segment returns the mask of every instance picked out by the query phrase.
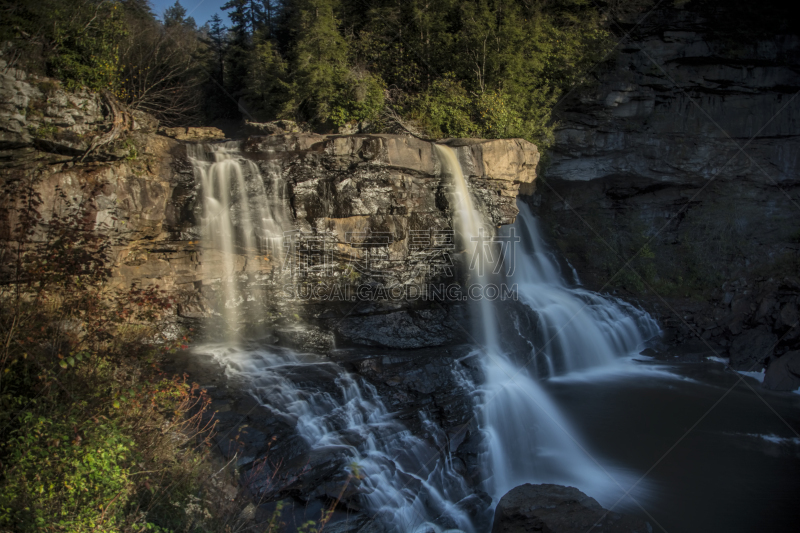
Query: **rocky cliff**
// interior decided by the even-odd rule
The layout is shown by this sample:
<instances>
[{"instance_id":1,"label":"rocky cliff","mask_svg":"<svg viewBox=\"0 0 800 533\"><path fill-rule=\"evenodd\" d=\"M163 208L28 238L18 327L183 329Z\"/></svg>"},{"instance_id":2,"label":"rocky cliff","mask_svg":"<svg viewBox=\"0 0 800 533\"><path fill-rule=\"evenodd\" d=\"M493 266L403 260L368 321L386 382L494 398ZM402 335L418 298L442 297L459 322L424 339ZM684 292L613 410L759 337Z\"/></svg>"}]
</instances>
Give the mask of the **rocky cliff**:
<instances>
[{"instance_id":1,"label":"rocky cliff","mask_svg":"<svg viewBox=\"0 0 800 533\"><path fill-rule=\"evenodd\" d=\"M689 2L682 7L663 6L644 19L621 44L614 58L594 71L594 82L568 96L557 109L560 125L555 146L532 202L549 227L554 240L594 289L615 290L638 297L659 314L667 328L668 338L677 343L695 339L691 352L732 356L735 368L756 367L795 346L800 336L795 326L800 282L797 277L800 248L800 227L797 222L800 209L800 98L800 36L793 34L761 36L731 31L700 2ZM753 361L739 362L740 356L754 342L762 352ZM744 331L749 340L735 340Z\"/></svg>"},{"instance_id":2,"label":"rocky cliff","mask_svg":"<svg viewBox=\"0 0 800 533\"><path fill-rule=\"evenodd\" d=\"M278 228L297 243L294 249L249 251L237 243L230 273L220 274L225 260L219 250L203 245L204 198L212 194L204 190L195 163L224 145L201 144L221 141L221 132L212 128L158 129L152 118L125 110L109 95L67 92L52 80L26 77L26 73L5 67L0 78L0 91L4 96L0 119L5 239L16 224L15 209L20 187L30 183L42 196L43 223L53 211L81 204L87 212L87 221L115 239L113 287L157 285L180 296L179 315L187 319L222 315L226 307L241 307L236 327L256 326L261 332L272 331L285 343L323 350L330 347L335 334L345 343L400 348L436 346L457 341L463 332L450 315L463 311L444 304L448 294L407 300L405 287L423 288L431 283L464 284L457 267L464 250L456 250L452 234L452 209L448 197L450 185L432 143L398 135L321 135L289 132L254 136L226 145L261 182L260 186L285 212ZM454 149L490 226L512 223L517 213L515 203L520 187L531 187L540 156L535 146L523 140L462 140L442 141ZM359 296L359 308L353 308L351 296L333 299L325 290L365 287L372 288ZM232 302L223 286L235 282L241 301ZM369 269L346 269L354 259L369 262ZM297 317L311 322L309 329L297 330ZM242 205L231 206L232 217L241 216ZM398 297L385 294L393 286ZM327 264L316 265L320 256Z\"/></svg>"}]
</instances>

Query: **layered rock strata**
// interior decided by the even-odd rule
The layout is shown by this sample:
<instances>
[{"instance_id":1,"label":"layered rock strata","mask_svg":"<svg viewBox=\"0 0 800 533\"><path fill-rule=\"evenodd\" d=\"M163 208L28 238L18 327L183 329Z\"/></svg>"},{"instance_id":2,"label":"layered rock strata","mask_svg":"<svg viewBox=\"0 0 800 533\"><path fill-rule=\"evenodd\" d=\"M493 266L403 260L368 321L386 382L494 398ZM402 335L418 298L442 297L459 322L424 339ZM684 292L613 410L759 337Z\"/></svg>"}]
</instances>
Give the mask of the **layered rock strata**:
<instances>
[{"instance_id":1,"label":"layered rock strata","mask_svg":"<svg viewBox=\"0 0 800 533\"><path fill-rule=\"evenodd\" d=\"M731 367L755 371L798 346L797 311L800 262L800 121L800 98L800 37L795 34L760 36L746 32L731 33L720 17L712 15L705 3L689 2L680 7L663 5L644 19L623 42L615 58L597 69L595 83L570 95L555 111L560 123L552 156L532 200L556 244L576 267L590 288L615 291L639 299L665 323L669 343L687 344L690 353L731 357Z\"/></svg>"}]
</instances>

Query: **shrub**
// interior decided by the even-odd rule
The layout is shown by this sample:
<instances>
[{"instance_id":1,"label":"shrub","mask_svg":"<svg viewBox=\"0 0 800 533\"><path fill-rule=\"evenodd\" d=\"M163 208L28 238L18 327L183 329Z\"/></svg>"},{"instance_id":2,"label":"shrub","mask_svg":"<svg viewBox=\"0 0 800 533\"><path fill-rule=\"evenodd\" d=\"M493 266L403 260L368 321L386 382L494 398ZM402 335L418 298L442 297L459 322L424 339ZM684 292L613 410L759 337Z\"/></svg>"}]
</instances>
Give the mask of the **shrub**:
<instances>
[{"instance_id":1,"label":"shrub","mask_svg":"<svg viewBox=\"0 0 800 533\"><path fill-rule=\"evenodd\" d=\"M202 414L209 399L183 378L167 376L158 369L160 354L186 342L185 337L168 342L162 328L173 302L156 287L112 291L106 286L110 272L108 256L113 241L114 228L94 226L93 189L83 190L85 201L73 205L62 192L46 221L40 214L42 203L33 178L19 181L5 192L5 235L0 247L3 268L0 290L0 422L2 474L0 478L0 528L18 531L129 531L191 524L190 504L202 486L200 475L209 470L205 456L210 428L202 425Z\"/></svg>"}]
</instances>

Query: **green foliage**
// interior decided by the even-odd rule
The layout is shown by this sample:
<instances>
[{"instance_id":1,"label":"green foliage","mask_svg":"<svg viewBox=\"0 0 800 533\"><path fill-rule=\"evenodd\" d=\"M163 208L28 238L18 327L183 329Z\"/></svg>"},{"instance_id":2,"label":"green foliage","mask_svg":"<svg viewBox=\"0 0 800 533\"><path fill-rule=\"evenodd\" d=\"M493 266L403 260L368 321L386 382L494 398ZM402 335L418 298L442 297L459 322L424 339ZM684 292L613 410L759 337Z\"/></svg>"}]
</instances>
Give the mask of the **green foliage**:
<instances>
[{"instance_id":1,"label":"green foliage","mask_svg":"<svg viewBox=\"0 0 800 533\"><path fill-rule=\"evenodd\" d=\"M460 82L451 74L434 81L430 89L412 100L410 118L415 119L432 137L477 137L477 126L474 121L473 100Z\"/></svg>"},{"instance_id":2,"label":"green foliage","mask_svg":"<svg viewBox=\"0 0 800 533\"><path fill-rule=\"evenodd\" d=\"M259 103L255 108L266 111L267 119L288 118L309 122L321 129L365 122L391 130L408 125L430 137L524 137L546 147L552 142L551 110L562 93L580 82L585 70L610 49L611 40L596 7L587 0L532 1L500 0L373 2L367 10L358 2L331 0L295 0L284 3L277 31L269 31L269 49L263 44L267 33L253 33L256 60L248 63L248 99ZM235 28L245 28L237 20L232 14Z\"/></svg>"},{"instance_id":3,"label":"green foliage","mask_svg":"<svg viewBox=\"0 0 800 533\"><path fill-rule=\"evenodd\" d=\"M121 497L130 489L129 472L132 456L133 440L126 436L115 423L103 420L87 421L71 413L61 417L35 415L33 409L27 409L21 418L18 429L12 432L5 446L9 451L6 460L11 467L0 490L0 523L26 525L39 527L52 526L71 531L88 530L105 524L100 530L113 528L115 520L113 515L104 520L104 512L109 503ZM76 404L70 409L74 413L86 408L86 404Z\"/></svg>"},{"instance_id":4,"label":"green foliage","mask_svg":"<svg viewBox=\"0 0 800 533\"><path fill-rule=\"evenodd\" d=\"M66 89L75 90L85 87L95 91L108 90L130 107L152 113L166 125L182 125L199 119L200 114L204 64L211 60L192 20L185 17L185 11L178 3L168 10L165 25L157 21L144 0L42 0L38 2L16 2L0 0L0 8L6 16L0 20L0 37L10 42L4 53L11 64L34 74L58 78ZM41 91L47 96L53 89L49 87Z\"/></svg>"},{"instance_id":5,"label":"green foliage","mask_svg":"<svg viewBox=\"0 0 800 533\"><path fill-rule=\"evenodd\" d=\"M289 100L288 92L287 69L285 62L277 52L272 42L258 35L254 49L250 56L247 72L246 84L247 90L247 100L250 105L248 111L260 118L269 119L279 116Z\"/></svg>"},{"instance_id":6,"label":"green foliage","mask_svg":"<svg viewBox=\"0 0 800 533\"><path fill-rule=\"evenodd\" d=\"M116 3L106 2L97 4L73 0L54 5L49 17L52 21L52 33L51 38L56 51L50 61L50 74L62 80L67 88L74 89L86 86L94 90L109 89L116 90L120 81L119 41L127 34L122 11Z\"/></svg>"},{"instance_id":7,"label":"green foliage","mask_svg":"<svg viewBox=\"0 0 800 533\"><path fill-rule=\"evenodd\" d=\"M179 0L176 0L175 4L164 11L164 26L168 28L175 26L184 26L192 29L196 28L196 23L194 19L186 16L186 9L180 4Z\"/></svg>"},{"instance_id":8,"label":"green foliage","mask_svg":"<svg viewBox=\"0 0 800 533\"><path fill-rule=\"evenodd\" d=\"M365 71L349 70L337 84L337 89L330 103L331 110L330 118L333 123L340 127L349 124L372 121L377 118L384 105L384 87L381 79Z\"/></svg>"},{"instance_id":9,"label":"green foliage","mask_svg":"<svg viewBox=\"0 0 800 533\"><path fill-rule=\"evenodd\" d=\"M338 5L337 0L298 0L295 5L296 13L290 26L296 37L292 54L293 79L292 90L294 97L290 105L306 119L316 123L324 123L330 118L334 101L340 92L348 72L347 58L348 54L348 46L338 29L338 22L334 12Z\"/></svg>"},{"instance_id":10,"label":"green foliage","mask_svg":"<svg viewBox=\"0 0 800 533\"><path fill-rule=\"evenodd\" d=\"M114 241L112 227L96 227L92 219L98 208L92 201L97 191L88 188L82 191L83 202L77 203L59 191L46 219L41 216L42 201L33 177L10 184L4 194L15 201L6 213L12 230L0 247L0 391L0 530L33 531L132 531L165 526L175 529L194 520L186 514L199 489L198 473L204 472L207 431L200 426L200 417L209 400L181 379L161 374L156 364L159 353L185 341L152 343L162 337L161 326L173 303L155 287L111 291L106 285L110 271L108 254Z\"/></svg>"}]
</instances>

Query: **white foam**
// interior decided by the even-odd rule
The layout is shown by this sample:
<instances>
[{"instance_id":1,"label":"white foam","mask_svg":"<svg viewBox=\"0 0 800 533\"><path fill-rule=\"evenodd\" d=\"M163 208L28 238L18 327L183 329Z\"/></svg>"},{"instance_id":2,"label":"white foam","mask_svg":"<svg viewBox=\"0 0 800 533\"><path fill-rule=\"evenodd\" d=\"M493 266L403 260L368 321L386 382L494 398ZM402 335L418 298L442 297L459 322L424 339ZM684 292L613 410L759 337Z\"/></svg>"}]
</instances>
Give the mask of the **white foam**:
<instances>
[{"instance_id":1,"label":"white foam","mask_svg":"<svg viewBox=\"0 0 800 533\"><path fill-rule=\"evenodd\" d=\"M800 446L800 438L796 437L781 437L772 433L768 434L746 433L748 434L733 434L736 435L742 435L747 437L760 439L768 442L780 445L789 445Z\"/></svg>"},{"instance_id":2,"label":"white foam","mask_svg":"<svg viewBox=\"0 0 800 533\"><path fill-rule=\"evenodd\" d=\"M614 364L574 371L566 374L549 378L547 382L558 383L587 383L635 378L639 379L644 377L649 378L676 380L686 382L701 383L695 380L674 372L674 368L669 365L650 363L655 359L636 354L621 358Z\"/></svg>"},{"instance_id":3,"label":"white foam","mask_svg":"<svg viewBox=\"0 0 800 533\"><path fill-rule=\"evenodd\" d=\"M760 383L763 383L765 375L764 369L758 372L742 371L737 371L739 374L755 379Z\"/></svg>"}]
</instances>

